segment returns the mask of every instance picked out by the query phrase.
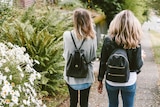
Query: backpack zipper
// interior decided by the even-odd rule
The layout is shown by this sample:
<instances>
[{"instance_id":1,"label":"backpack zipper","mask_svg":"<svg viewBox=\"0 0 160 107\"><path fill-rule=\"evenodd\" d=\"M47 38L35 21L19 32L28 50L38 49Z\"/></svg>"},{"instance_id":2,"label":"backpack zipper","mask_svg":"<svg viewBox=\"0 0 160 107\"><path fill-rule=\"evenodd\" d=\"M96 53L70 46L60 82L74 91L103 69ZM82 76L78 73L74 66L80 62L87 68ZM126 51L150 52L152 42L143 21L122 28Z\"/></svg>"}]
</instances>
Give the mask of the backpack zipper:
<instances>
[{"instance_id":1,"label":"backpack zipper","mask_svg":"<svg viewBox=\"0 0 160 107\"><path fill-rule=\"evenodd\" d=\"M125 69L125 67L120 67L109 65L107 66L110 68L121 69Z\"/></svg>"},{"instance_id":2,"label":"backpack zipper","mask_svg":"<svg viewBox=\"0 0 160 107\"><path fill-rule=\"evenodd\" d=\"M126 76L124 75L118 74L114 74L108 73L108 75L113 76Z\"/></svg>"}]
</instances>

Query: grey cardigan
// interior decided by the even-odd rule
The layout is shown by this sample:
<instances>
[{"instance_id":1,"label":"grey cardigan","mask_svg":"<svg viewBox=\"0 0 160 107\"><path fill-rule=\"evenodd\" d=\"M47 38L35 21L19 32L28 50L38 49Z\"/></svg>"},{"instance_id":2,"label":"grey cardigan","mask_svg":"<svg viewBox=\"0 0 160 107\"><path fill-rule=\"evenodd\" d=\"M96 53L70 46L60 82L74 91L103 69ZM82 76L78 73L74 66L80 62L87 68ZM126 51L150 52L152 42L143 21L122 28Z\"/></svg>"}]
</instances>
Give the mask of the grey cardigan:
<instances>
[{"instance_id":1,"label":"grey cardigan","mask_svg":"<svg viewBox=\"0 0 160 107\"><path fill-rule=\"evenodd\" d=\"M79 78L67 77L66 74L66 67L67 61L69 57L70 53L72 53L73 52L75 48L71 37L70 31L65 31L63 34L63 46L64 50L63 52L63 56L65 60L65 64L64 73L63 72L64 79L67 83L68 84L72 85L77 84L92 83L94 82L95 78L94 79L93 67L93 63L88 64L88 68L89 70L88 74L86 78ZM96 56L97 45L97 41L96 36L94 39L88 38L86 39L81 48L82 50L83 48L85 52L85 56L88 63L89 62L95 60ZM77 35L76 37L74 33L73 32L72 30L72 34L75 41L77 47L81 47L80 46L82 42L82 40L78 40Z\"/></svg>"}]
</instances>

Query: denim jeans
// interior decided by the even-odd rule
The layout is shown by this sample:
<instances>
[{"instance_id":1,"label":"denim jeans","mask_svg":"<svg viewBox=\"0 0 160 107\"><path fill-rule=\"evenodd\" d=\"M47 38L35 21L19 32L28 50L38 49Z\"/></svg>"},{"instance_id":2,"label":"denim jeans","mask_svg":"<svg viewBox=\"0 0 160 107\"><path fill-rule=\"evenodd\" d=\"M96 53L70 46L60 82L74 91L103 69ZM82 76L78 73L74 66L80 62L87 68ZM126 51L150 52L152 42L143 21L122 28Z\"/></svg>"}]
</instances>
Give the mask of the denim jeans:
<instances>
[{"instance_id":1,"label":"denim jeans","mask_svg":"<svg viewBox=\"0 0 160 107\"><path fill-rule=\"evenodd\" d=\"M123 107L134 107L134 100L136 89L136 83L130 86L112 86L106 83L106 88L108 95L109 103L109 107L118 107L119 103L118 97L120 92L121 92L121 95L123 103Z\"/></svg>"},{"instance_id":2,"label":"denim jeans","mask_svg":"<svg viewBox=\"0 0 160 107\"><path fill-rule=\"evenodd\" d=\"M67 84L70 96L70 107L77 107L78 101L78 91L80 91L80 107L88 107L88 100L90 89L90 87L86 89L82 90L75 90L68 85Z\"/></svg>"}]
</instances>

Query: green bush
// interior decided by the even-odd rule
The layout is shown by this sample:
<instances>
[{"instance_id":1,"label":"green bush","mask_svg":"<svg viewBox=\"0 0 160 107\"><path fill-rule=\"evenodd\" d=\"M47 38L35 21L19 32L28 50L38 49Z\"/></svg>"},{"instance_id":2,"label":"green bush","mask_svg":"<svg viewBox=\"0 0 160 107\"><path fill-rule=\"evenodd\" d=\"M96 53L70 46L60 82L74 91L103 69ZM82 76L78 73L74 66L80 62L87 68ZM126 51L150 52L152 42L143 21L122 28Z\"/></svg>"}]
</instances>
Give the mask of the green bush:
<instances>
[{"instance_id":1,"label":"green bush","mask_svg":"<svg viewBox=\"0 0 160 107\"><path fill-rule=\"evenodd\" d=\"M60 2L59 5L61 8L72 10L79 7L80 9L80 7L84 7L80 1L81 0L64 0Z\"/></svg>"},{"instance_id":2,"label":"green bush","mask_svg":"<svg viewBox=\"0 0 160 107\"><path fill-rule=\"evenodd\" d=\"M6 5L1 3L0 6L0 16L1 14L0 19L0 27L4 21L8 19L6 18L8 18L12 15L11 12L11 8L10 8Z\"/></svg>"},{"instance_id":3,"label":"green bush","mask_svg":"<svg viewBox=\"0 0 160 107\"><path fill-rule=\"evenodd\" d=\"M135 15L140 21L142 23L147 20L149 16L148 17L149 13L148 15L149 9L147 6L147 0L133 0L135 1L131 0L125 0L125 2L123 6L124 9L128 9L132 11L133 11L133 12Z\"/></svg>"},{"instance_id":4,"label":"green bush","mask_svg":"<svg viewBox=\"0 0 160 107\"><path fill-rule=\"evenodd\" d=\"M27 12L32 10L28 10L26 11L28 15L24 14L21 19L23 18L26 19L21 22L22 21L15 19L13 22L9 22L5 21L2 26L1 31L1 37L0 35L1 40L7 41L20 46L24 46L27 50L27 51L32 58L39 61L40 63L39 65L35 65L34 68L41 73L42 77L42 78L39 85L41 90L41 94L50 95L56 95L57 92L62 91L64 90L63 85L64 87L64 82L62 76L64 65L64 61L62 57L63 46L62 37L64 30L70 29L71 25L70 17L68 15L64 14L60 14L60 11L57 16L57 11L49 10L44 12L43 15L38 13L32 13Z\"/></svg>"}]
</instances>

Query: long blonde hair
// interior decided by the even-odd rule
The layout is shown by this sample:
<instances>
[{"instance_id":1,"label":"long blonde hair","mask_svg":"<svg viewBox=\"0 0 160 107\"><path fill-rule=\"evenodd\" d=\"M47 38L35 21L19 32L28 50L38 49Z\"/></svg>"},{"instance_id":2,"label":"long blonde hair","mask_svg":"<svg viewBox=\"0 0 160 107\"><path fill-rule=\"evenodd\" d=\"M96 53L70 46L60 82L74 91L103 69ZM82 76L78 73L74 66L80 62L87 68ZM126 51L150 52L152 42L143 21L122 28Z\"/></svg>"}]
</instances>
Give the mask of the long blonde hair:
<instances>
[{"instance_id":1,"label":"long blonde hair","mask_svg":"<svg viewBox=\"0 0 160 107\"><path fill-rule=\"evenodd\" d=\"M115 42L119 45L123 46L123 48L128 49L133 49L137 47L139 47L140 41L142 35L142 31L141 24L139 21L130 10L124 10L122 11L116 15L114 19L112 21L109 27L109 31L108 32L111 37L115 39Z\"/></svg>"},{"instance_id":2,"label":"long blonde hair","mask_svg":"<svg viewBox=\"0 0 160 107\"><path fill-rule=\"evenodd\" d=\"M92 38L96 37L95 36L95 31L94 31L92 19L90 14L87 10L82 8L79 8L75 10L74 13L73 18L74 26L74 30L79 40L80 39L87 38L88 36Z\"/></svg>"}]
</instances>

